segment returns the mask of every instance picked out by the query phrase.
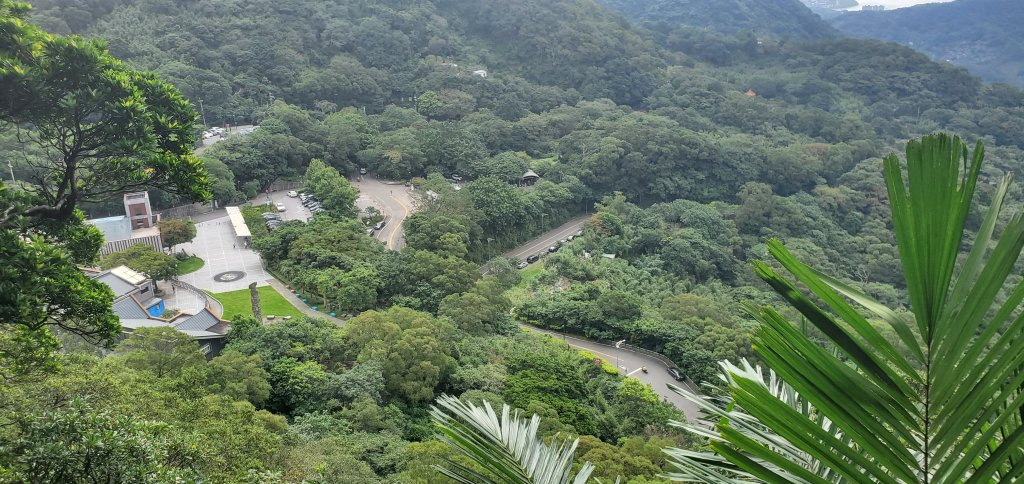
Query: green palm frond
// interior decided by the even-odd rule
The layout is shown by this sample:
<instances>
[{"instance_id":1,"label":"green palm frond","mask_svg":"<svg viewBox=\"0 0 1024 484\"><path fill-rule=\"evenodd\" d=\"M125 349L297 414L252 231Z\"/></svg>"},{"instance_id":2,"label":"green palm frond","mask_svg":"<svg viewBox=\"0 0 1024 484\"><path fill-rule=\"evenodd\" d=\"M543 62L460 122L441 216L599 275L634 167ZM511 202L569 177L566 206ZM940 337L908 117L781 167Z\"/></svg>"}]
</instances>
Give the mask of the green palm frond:
<instances>
[{"instance_id":1,"label":"green palm frond","mask_svg":"<svg viewBox=\"0 0 1024 484\"><path fill-rule=\"evenodd\" d=\"M536 436L541 419L535 414L528 420L520 418L517 411L512 411L508 405L503 405L500 417L485 400L483 407L461 401L455 397L443 395L436 402L441 407L431 406L431 415L439 431L438 439L450 445L494 477L488 476L455 462L449 462L448 467L435 467L438 471L460 483L512 483L561 484L571 482L578 484L587 482L594 468L589 462L585 463L575 477L570 481L574 453L578 443L578 439L570 443L557 439L548 446Z\"/></svg>"},{"instance_id":2,"label":"green palm frond","mask_svg":"<svg viewBox=\"0 0 1024 484\"><path fill-rule=\"evenodd\" d=\"M1009 482L1024 476L1024 391L1024 316L1018 308L1024 299L1024 283L1006 289L1007 279L1024 246L1024 221L1019 213L1009 218L997 241L993 236L1010 184L1009 175L998 185L971 249L958 265L968 212L971 207L985 150L979 142L972 155L961 139L940 134L907 143L906 175L897 156L886 157L884 167L894 226L913 319L911 323L854 288L811 269L795 258L779 241L769 241L769 252L792 278L784 277L762 262L754 265L759 276L835 344L831 351L813 343L775 310L765 307L752 311L760 325L754 336L754 347L764 361L814 412L804 412L766 385L762 377L739 368L728 368L727 392L735 409L718 413L710 444L721 461L709 463L706 469L734 468L740 475L771 482ZM885 339L859 310L891 326L900 339L897 346ZM753 428L770 429L774 440L751 434ZM811 462L829 470L828 474L814 471ZM702 482L724 482L716 478L698 478Z\"/></svg>"},{"instance_id":3,"label":"green palm frond","mask_svg":"<svg viewBox=\"0 0 1024 484\"><path fill-rule=\"evenodd\" d=\"M737 406L728 394L722 392L722 388L730 388L738 377L760 382L775 397L838 438L843 439L837 429L806 402L801 400L795 390L783 381L771 370L752 366L745 358L737 365L727 361L720 362L722 386L718 387L705 382L705 393L695 393L683 388L670 385L670 389L699 406L705 417L699 422L683 423L671 422L676 426L712 441L724 439L714 426L715 422L729 421L733 430L743 435L743 438L758 442L787 457L789 462L802 468L801 472L808 471L829 482L835 481L835 472L820 461L805 453ZM759 480L752 475L743 471L726 459L716 454L697 452L674 448L664 450L671 457L670 462L680 471L666 474L671 480L725 483L745 483ZM772 467L775 473L786 476L790 482L804 482L796 474L761 460L762 465Z\"/></svg>"}]
</instances>

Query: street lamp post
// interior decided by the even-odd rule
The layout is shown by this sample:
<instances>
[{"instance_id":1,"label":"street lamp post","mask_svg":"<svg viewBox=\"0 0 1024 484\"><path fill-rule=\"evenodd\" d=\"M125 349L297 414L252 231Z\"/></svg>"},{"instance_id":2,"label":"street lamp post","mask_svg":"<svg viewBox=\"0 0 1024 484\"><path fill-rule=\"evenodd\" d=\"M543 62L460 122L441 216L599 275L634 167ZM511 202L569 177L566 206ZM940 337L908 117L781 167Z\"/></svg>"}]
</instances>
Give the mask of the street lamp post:
<instances>
[{"instance_id":1,"label":"street lamp post","mask_svg":"<svg viewBox=\"0 0 1024 484\"><path fill-rule=\"evenodd\" d=\"M625 343L625 339L618 341L615 344L615 348L617 349L616 354L616 367L619 368L621 367L620 364L619 354L621 350L621 345Z\"/></svg>"},{"instance_id":2,"label":"street lamp post","mask_svg":"<svg viewBox=\"0 0 1024 484\"><path fill-rule=\"evenodd\" d=\"M10 171L11 179L12 184L16 182L13 167L13 165L10 159L8 159L7 162Z\"/></svg>"},{"instance_id":3,"label":"street lamp post","mask_svg":"<svg viewBox=\"0 0 1024 484\"><path fill-rule=\"evenodd\" d=\"M198 101L200 106L202 119L204 124L204 128L208 127L207 121L205 117L205 112L202 98L198 98Z\"/></svg>"},{"instance_id":4,"label":"street lamp post","mask_svg":"<svg viewBox=\"0 0 1024 484\"><path fill-rule=\"evenodd\" d=\"M549 214L543 213L541 215L541 224L542 232L546 227L544 223L544 218Z\"/></svg>"},{"instance_id":5,"label":"street lamp post","mask_svg":"<svg viewBox=\"0 0 1024 484\"><path fill-rule=\"evenodd\" d=\"M491 243L494 239L489 237L487 238L488 248L488 259L492 258L493 257L493 253L491 249Z\"/></svg>"}]
</instances>

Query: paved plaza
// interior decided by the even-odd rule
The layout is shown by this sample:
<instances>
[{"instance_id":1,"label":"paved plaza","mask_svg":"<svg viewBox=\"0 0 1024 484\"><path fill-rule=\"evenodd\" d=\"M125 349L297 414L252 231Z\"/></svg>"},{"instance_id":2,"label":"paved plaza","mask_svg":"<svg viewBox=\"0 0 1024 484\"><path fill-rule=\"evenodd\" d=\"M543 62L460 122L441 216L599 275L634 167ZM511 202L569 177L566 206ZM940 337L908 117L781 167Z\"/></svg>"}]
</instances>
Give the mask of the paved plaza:
<instances>
[{"instance_id":1,"label":"paved plaza","mask_svg":"<svg viewBox=\"0 0 1024 484\"><path fill-rule=\"evenodd\" d=\"M186 288L175 288L169 282L164 281L157 284L163 292L162 300L163 299L168 309L175 309L188 314L196 314L206 308L207 300L202 294L198 294Z\"/></svg>"},{"instance_id":2,"label":"paved plaza","mask_svg":"<svg viewBox=\"0 0 1024 484\"><path fill-rule=\"evenodd\" d=\"M216 293L246 288L251 282L257 282L257 286L264 286L272 276L264 270L259 255L254 251L243 246L244 242L235 237L229 218L224 217L196 224L197 236L192 242L176 246L174 250L183 250L204 259L205 264L200 270L179 277L179 279L201 289ZM219 274L233 271L244 271L244 276L221 282L213 278Z\"/></svg>"}]
</instances>

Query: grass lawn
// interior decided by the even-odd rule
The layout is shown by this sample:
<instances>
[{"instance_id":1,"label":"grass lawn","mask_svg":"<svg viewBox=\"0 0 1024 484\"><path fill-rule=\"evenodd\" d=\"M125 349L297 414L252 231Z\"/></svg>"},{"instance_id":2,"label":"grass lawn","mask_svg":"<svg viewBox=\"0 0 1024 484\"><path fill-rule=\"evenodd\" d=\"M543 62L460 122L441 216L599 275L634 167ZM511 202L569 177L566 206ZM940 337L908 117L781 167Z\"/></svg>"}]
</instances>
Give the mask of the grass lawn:
<instances>
[{"instance_id":1,"label":"grass lawn","mask_svg":"<svg viewBox=\"0 0 1024 484\"><path fill-rule=\"evenodd\" d=\"M190 257L177 263L177 269L178 275L182 275L194 272L202 268L205 263L203 259L196 256L190 256Z\"/></svg>"},{"instance_id":2,"label":"grass lawn","mask_svg":"<svg viewBox=\"0 0 1024 484\"><path fill-rule=\"evenodd\" d=\"M532 297L528 288L530 284L541 276L544 272L545 268L544 260L542 259L535 263L531 264L526 268L520 271L522 277L521 282L509 290L506 294L514 306L518 306L531 297Z\"/></svg>"},{"instance_id":3,"label":"grass lawn","mask_svg":"<svg viewBox=\"0 0 1024 484\"><path fill-rule=\"evenodd\" d=\"M263 315L286 316L298 317L303 315L290 302L269 286L258 287L262 307ZM220 301L224 307L224 316L227 320L238 314L252 316L250 295L248 288L234 291L219 293L211 293L211 295Z\"/></svg>"}]
</instances>

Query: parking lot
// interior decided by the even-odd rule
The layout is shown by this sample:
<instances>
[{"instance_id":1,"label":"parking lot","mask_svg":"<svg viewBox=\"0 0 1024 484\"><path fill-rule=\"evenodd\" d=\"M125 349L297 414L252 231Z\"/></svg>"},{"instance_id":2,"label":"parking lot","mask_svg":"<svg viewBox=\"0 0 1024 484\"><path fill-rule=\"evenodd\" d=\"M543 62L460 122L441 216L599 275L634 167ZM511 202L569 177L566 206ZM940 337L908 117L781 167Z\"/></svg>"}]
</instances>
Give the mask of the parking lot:
<instances>
[{"instance_id":1,"label":"parking lot","mask_svg":"<svg viewBox=\"0 0 1024 484\"><path fill-rule=\"evenodd\" d=\"M287 191L279 191L270 193L270 200L272 204L284 203L286 210L278 213L284 221L293 220L307 221L313 215L301 203L298 197L287 197ZM267 196L265 193L250 201L254 205L264 204L267 203Z\"/></svg>"}]
</instances>

